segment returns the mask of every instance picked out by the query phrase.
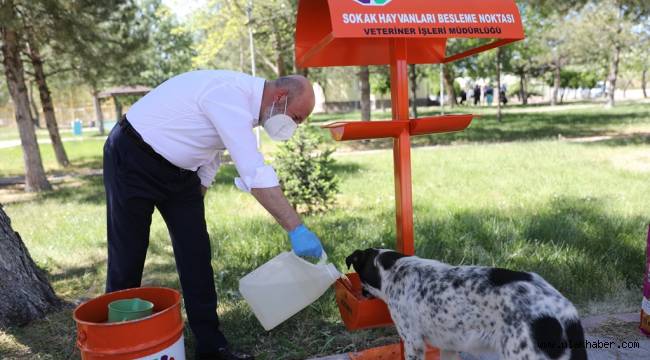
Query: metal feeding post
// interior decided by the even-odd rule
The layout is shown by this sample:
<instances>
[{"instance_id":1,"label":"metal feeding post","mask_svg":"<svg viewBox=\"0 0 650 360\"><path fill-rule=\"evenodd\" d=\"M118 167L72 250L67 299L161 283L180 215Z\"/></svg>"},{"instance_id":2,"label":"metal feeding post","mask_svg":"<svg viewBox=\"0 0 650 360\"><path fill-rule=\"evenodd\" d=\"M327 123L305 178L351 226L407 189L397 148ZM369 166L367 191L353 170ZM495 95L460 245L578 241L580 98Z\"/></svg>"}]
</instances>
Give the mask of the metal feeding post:
<instances>
[{"instance_id":1,"label":"metal feeding post","mask_svg":"<svg viewBox=\"0 0 650 360\"><path fill-rule=\"evenodd\" d=\"M434 64L447 63L523 39L524 33L518 8L513 0L300 0L298 8L295 48L297 66L304 67L390 65L392 113L392 121L342 122L325 125L337 141L366 139L394 138L393 149L396 209L396 246L398 251L408 255L414 255L412 194L411 181L410 137L417 135L461 131L468 127L473 119L473 115L449 115L409 119L408 64ZM340 281L335 284L336 298L344 322L348 330L387 326L392 323L387 307L381 300L362 297L358 275L348 274L352 284ZM396 344L350 354L352 359L403 359L403 348ZM447 42L451 38L478 38L486 40L478 46L450 55L446 54ZM430 349L427 359L438 359L437 349Z\"/></svg>"}]
</instances>

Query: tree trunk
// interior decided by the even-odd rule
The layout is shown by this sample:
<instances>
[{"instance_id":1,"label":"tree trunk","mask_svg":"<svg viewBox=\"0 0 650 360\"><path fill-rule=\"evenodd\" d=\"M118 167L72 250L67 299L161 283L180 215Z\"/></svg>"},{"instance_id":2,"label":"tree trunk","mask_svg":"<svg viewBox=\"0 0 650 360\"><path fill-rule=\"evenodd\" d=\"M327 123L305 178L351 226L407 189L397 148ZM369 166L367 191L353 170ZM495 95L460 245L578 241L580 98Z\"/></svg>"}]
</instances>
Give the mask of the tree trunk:
<instances>
[{"instance_id":1,"label":"tree trunk","mask_svg":"<svg viewBox=\"0 0 650 360\"><path fill-rule=\"evenodd\" d=\"M278 70L277 75L278 73L278 77L286 76L285 65L282 50L282 42L281 37L278 30L274 28L275 32L275 38L276 66Z\"/></svg>"},{"instance_id":2,"label":"tree trunk","mask_svg":"<svg viewBox=\"0 0 650 360\"><path fill-rule=\"evenodd\" d=\"M561 83L561 67L558 60L556 64L554 71L554 82L551 99L551 106L554 106L558 104L558 100L559 90Z\"/></svg>"},{"instance_id":3,"label":"tree trunk","mask_svg":"<svg viewBox=\"0 0 650 360\"><path fill-rule=\"evenodd\" d=\"M626 93L628 89L631 84L631 80L628 80L624 82L623 91L623 98L626 99Z\"/></svg>"},{"instance_id":4,"label":"tree trunk","mask_svg":"<svg viewBox=\"0 0 650 360\"><path fill-rule=\"evenodd\" d=\"M23 64L20 58L20 54L19 39L17 34L14 30L0 26L0 32L2 36L2 47L3 62L8 89L13 101L15 109L15 115L20 135L23 152L23 156L25 167L25 191L37 191L50 190L51 186L47 180L43 166L34 126L29 107L29 100L27 94L27 89L25 84ZM12 4L8 4L9 8L12 9Z\"/></svg>"},{"instance_id":5,"label":"tree trunk","mask_svg":"<svg viewBox=\"0 0 650 360\"><path fill-rule=\"evenodd\" d=\"M453 72L448 68L453 65L450 64L446 64L443 67L443 76L444 84L449 99L449 103L450 109L457 105L457 101L454 86L454 76Z\"/></svg>"},{"instance_id":6,"label":"tree trunk","mask_svg":"<svg viewBox=\"0 0 650 360\"><path fill-rule=\"evenodd\" d=\"M411 104L412 110L412 114L414 118L418 118L417 107L417 80L416 65L412 64L413 65L409 65L410 75L411 94L412 100Z\"/></svg>"},{"instance_id":7,"label":"tree trunk","mask_svg":"<svg viewBox=\"0 0 650 360\"><path fill-rule=\"evenodd\" d=\"M615 97L616 85L619 69L620 58L621 48L621 44L616 44L614 51L614 55L611 62L610 67L610 72L608 77L609 87L608 98L606 106L609 107L615 107Z\"/></svg>"},{"instance_id":8,"label":"tree trunk","mask_svg":"<svg viewBox=\"0 0 650 360\"><path fill-rule=\"evenodd\" d=\"M498 122L502 122L502 117L501 94L501 49L500 46L497 50L496 57L496 76L497 86L496 90L497 112L497 118Z\"/></svg>"},{"instance_id":9,"label":"tree trunk","mask_svg":"<svg viewBox=\"0 0 650 360\"><path fill-rule=\"evenodd\" d=\"M278 77L281 77L286 75L285 67L284 63L284 59L279 49L277 51L276 65L278 70Z\"/></svg>"},{"instance_id":10,"label":"tree trunk","mask_svg":"<svg viewBox=\"0 0 650 360\"><path fill-rule=\"evenodd\" d=\"M97 90L93 88L92 95L93 99L93 103L96 115L96 119L98 124L99 133L100 135L104 135L105 131L104 122L104 118L103 113L101 107L101 102L98 96L98 90Z\"/></svg>"},{"instance_id":11,"label":"tree trunk","mask_svg":"<svg viewBox=\"0 0 650 360\"><path fill-rule=\"evenodd\" d=\"M646 89L647 85L647 75L648 69L649 68L645 67L642 72L642 80L641 84L644 98L646 98L648 97Z\"/></svg>"},{"instance_id":12,"label":"tree trunk","mask_svg":"<svg viewBox=\"0 0 650 360\"><path fill-rule=\"evenodd\" d=\"M43 61L37 43L31 36L28 43L29 51L29 55L34 69L36 82L37 82L39 91L42 108L44 115L50 138L56 157L58 164L63 167L68 167L70 163L61 139L57 124L52 100L49 88L46 81L46 76L43 67Z\"/></svg>"},{"instance_id":13,"label":"tree trunk","mask_svg":"<svg viewBox=\"0 0 650 360\"><path fill-rule=\"evenodd\" d=\"M519 90L521 100L523 105L527 105L528 103L527 80L526 82L526 73L525 71L520 74L520 92Z\"/></svg>"},{"instance_id":14,"label":"tree trunk","mask_svg":"<svg viewBox=\"0 0 650 360\"><path fill-rule=\"evenodd\" d=\"M616 34L615 40L614 53L610 63L609 75L608 76L609 89L607 102L606 107L610 108L615 106L615 97L616 85L619 69L620 55L622 50L622 46L621 42L620 37L623 31L622 22L624 13L623 4L617 1L618 9L618 18Z\"/></svg>"},{"instance_id":15,"label":"tree trunk","mask_svg":"<svg viewBox=\"0 0 650 360\"><path fill-rule=\"evenodd\" d=\"M117 96L113 96L114 103L115 109L116 122L119 122L122 116L122 106Z\"/></svg>"},{"instance_id":16,"label":"tree trunk","mask_svg":"<svg viewBox=\"0 0 650 360\"><path fill-rule=\"evenodd\" d=\"M370 94L369 71L369 67L367 66L360 67L358 75L361 93L360 101L361 109L361 119L364 121L371 121L371 107Z\"/></svg>"},{"instance_id":17,"label":"tree trunk","mask_svg":"<svg viewBox=\"0 0 650 360\"><path fill-rule=\"evenodd\" d=\"M0 205L0 290L0 329L12 326L19 326L43 317L46 313L59 307L63 304L56 296L45 275L35 264L18 233L11 228L10 220Z\"/></svg>"},{"instance_id":18,"label":"tree trunk","mask_svg":"<svg viewBox=\"0 0 650 360\"><path fill-rule=\"evenodd\" d=\"M33 83L31 80L29 83L28 91L28 95L30 106L30 108L35 127L41 128L40 123L40 115L37 107L33 97Z\"/></svg>"}]
</instances>

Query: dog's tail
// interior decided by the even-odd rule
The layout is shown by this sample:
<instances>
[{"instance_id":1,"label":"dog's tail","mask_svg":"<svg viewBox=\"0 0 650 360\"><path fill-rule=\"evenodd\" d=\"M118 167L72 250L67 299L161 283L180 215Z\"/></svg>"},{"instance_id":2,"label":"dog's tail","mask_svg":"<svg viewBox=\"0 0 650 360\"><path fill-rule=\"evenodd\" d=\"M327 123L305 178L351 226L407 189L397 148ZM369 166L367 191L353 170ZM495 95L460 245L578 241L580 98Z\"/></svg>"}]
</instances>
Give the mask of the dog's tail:
<instances>
[{"instance_id":1,"label":"dog's tail","mask_svg":"<svg viewBox=\"0 0 650 360\"><path fill-rule=\"evenodd\" d=\"M546 315L535 319L532 323L532 334L538 348L545 353L550 359L557 359L568 349L570 352L570 360L586 360L587 356L585 344L584 332L580 320L576 318L565 321L563 325L554 317Z\"/></svg>"}]
</instances>

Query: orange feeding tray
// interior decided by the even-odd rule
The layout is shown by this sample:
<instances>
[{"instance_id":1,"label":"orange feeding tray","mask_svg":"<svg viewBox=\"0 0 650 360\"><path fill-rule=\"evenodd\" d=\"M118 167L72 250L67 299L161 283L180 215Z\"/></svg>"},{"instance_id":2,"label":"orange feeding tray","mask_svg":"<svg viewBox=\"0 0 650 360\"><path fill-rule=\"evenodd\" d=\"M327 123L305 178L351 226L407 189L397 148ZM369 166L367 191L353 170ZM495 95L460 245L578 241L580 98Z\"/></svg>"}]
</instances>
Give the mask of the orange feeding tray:
<instances>
[{"instance_id":1,"label":"orange feeding tray","mask_svg":"<svg viewBox=\"0 0 650 360\"><path fill-rule=\"evenodd\" d=\"M392 324L392 320L387 306L382 300L375 298L367 298L362 295L362 288L358 273L348 273L347 275L349 282L343 279L339 279L335 284L335 295L341 316L348 330L354 330L388 326Z\"/></svg>"},{"instance_id":2,"label":"orange feeding tray","mask_svg":"<svg viewBox=\"0 0 650 360\"><path fill-rule=\"evenodd\" d=\"M349 353L350 360L402 360L402 348L400 342L395 344L392 344L378 347L358 352ZM439 350L436 348L428 347L426 351L426 360L438 360L440 355Z\"/></svg>"},{"instance_id":3,"label":"orange feeding tray","mask_svg":"<svg viewBox=\"0 0 650 360\"><path fill-rule=\"evenodd\" d=\"M337 122L323 126L321 127L329 129L333 138L338 141L347 140L373 139L384 138L393 138L398 137L401 133L409 128L409 121L378 121L366 122L352 121L350 122Z\"/></svg>"},{"instance_id":4,"label":"orange feeding tray","mask_svg":"<svg viewBox=\"0 0 650 360\"><path fill-rule=\"evenodd\" d=\"M515 0L299 0L296 25L295 46L296 65L302 67L390 65L392 121L341 122L325 125L337 141L385 138L393 138L396 222L396 249L407 255L414 255L410 136L465 130L472 121L473 115L449 115L409 119L408 65L447 63L523 39L524 33L520 15ZM347 328L351 330L389 325L391 321L386 305L380 300L364 298L361 294L361 287L357 274L349 274L351 285L341 280L335 283L336 297L343 320ZM379 348L349 355L354 359L388 360L403 357L403 349L399 345ZM489 40L478 46L452 54L447 53L449 38L480 38ZM439 356L435 350L427 354L427 359L434 359Z\"/></svg>"},{"instance_id":5,"label":"orange feeding tray","mask_svg":"<svg viewBox=\"0 0 650 360\"><path fill-rule=\"evenodd\" d=\"M469 126L473 119L474 115L448 115L444 116L440 116L412 119L409 123L410 136L437 133L457 132L465 129Z\"/></svg>"},{"instance_id":6,"label":"orange feeding tray","mask_svg":"<svg viewBox=\"0 0 650 360\"><path fill-rule=\"evenodd\" d=\"M338 141L367 139L390 138L398 138L405 130L410 136L436 133L440 133L461 131L467 128L473 119L473 115L446 115L413 119L406 121L380 121L362 122L358 121L342 122L337 122L321 126L330 130L333 138Z\"/></svg>"}]
</instances>

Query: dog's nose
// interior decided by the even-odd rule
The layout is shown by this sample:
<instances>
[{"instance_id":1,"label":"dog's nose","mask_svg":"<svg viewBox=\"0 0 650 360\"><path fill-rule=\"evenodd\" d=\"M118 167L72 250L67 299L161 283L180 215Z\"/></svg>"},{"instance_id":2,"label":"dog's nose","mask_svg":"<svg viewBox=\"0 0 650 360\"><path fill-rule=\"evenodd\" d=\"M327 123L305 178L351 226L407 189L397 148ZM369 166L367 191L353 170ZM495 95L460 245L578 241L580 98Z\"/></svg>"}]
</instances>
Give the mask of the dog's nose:
<instances>
[{"instance_id":1,"label":"dog's nose","mask_svg":"<svg viewBox=\"0 0 650 360\"><path fill-rule=\"evenodd\" d=\"M353 262L353 260L352 255L349 256L345 258L347 259L345 261L348 268L348 270L351 266Z\"/></svg>"},{"instance_id":2,"label":"dog's nose","mask_svg":"<svg viewBox=\"0 0 650 360\"><path fill-rule=\"evenodd\" d=\"M363 254L362 251L358 250L355 250L352 254L347 257L346 258L346 264L349 269L353 264L357 264Z\"/></svg>"}]
</instances>

